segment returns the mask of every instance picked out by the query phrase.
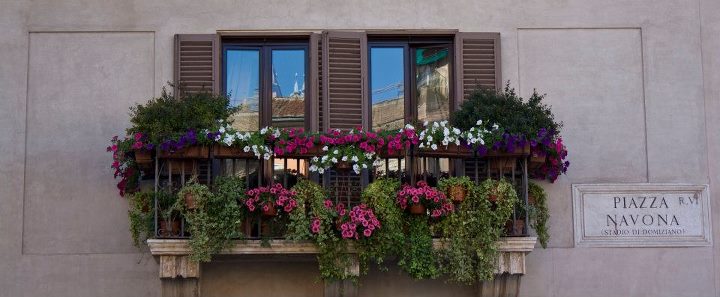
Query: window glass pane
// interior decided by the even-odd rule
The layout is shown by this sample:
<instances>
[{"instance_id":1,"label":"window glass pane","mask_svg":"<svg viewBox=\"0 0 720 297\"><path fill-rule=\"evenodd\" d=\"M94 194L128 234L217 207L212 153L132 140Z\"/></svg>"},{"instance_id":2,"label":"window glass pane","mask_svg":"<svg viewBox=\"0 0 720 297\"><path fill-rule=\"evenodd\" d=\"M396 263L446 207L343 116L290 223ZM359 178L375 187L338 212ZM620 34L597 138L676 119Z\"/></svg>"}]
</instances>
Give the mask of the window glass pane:
<instances>
[{"instance_id":1,"label":"window glass pane","mask_svg":"<svg viewBox=\"0 0 720 297\"><path fill-rule=\"evenodd\" d=\"M279 127L304 127L305 99L305 60L306 54L304 49L293 49L291 50L272 50L272 126Z\"/></svg>"},{"instance_id":2,"label":"window glass pane","mask_svg":"<svg viewBox=\"0 0 720 297\"><path fill-rule=\"evenodd\" d=\"M417 107L417 117L420 122L427 121L436 121L449 119L450 104L449 89L449 65L448 48L419 48L415 50L415 56Z\"/></svg>"},{"instance_id":3,"label":"window glass pane","mask_svg":"<svg viewBox=\"0 0 720 297\"><path fill-rule=\"evenodd\" d=\"M400 47L372 47L370 53L371 87L372 117L372 129L392 129L401 128L404 124L404 48Z\"/></svg>"},{"instance_id":4,"label":"window glass pane","mask_svg":"<svg viewBox=\"0 0 720 297\"><path fill-rule=\"evenodd\" d=\"M259 50L248 49L238 50L232 50L226 51L226 91L231 100L231 105L240 107L239 111L231 117L234 121L233 126L242 131L253 131L258 129L260 116L259 109L259 78L260 74L259 69Z\"/></svg>"}]
</instances>

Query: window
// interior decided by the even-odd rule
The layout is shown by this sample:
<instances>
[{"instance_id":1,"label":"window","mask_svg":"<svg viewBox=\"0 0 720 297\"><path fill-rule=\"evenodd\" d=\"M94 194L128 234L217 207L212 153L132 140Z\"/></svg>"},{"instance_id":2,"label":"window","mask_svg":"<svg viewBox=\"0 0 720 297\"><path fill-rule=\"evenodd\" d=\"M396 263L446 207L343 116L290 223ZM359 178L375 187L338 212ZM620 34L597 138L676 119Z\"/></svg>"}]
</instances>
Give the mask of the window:
<instances>
[{"instance_id":1,"label":"window","mask_svg":"<svg viewBox=\"0 0 720 297\"><path fill-rule=\"evenodd\" d=\"M265 126L306 128L305 115L309 106L305 98L306 76L308 56L307 42L265 42L240 41L223 44L223 75L224 91L230 97L232 105L239 107L239 111L233 116L234 127L242 131L253 131Z\"/></svg>"},{"instance_id":2,"label":"window","mask_svg":"<svg viewBox=\"0 0 720 297\"><path fill-rule=\"evenodd\" d=\"M437 121L449 119L452 106L451 86L451 59L452 47L449 40L437 39L422 39L418 40L398 41L377 40L369 42L371 125L372 129L397 129L410 122Z\"/></svg>"}]
</instances>

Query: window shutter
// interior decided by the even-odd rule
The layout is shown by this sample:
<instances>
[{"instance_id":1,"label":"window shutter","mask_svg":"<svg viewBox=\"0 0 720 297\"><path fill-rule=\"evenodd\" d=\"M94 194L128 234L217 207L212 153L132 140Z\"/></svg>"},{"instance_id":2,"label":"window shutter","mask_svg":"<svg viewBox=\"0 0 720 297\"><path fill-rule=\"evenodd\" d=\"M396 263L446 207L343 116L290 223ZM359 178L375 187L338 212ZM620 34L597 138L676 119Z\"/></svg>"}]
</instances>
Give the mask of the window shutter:
<instances>
[{"instance_id":1,"label":"window shutter","mask_svg":"<svg viewBox=\"0 0 720 297\"><path fill-rule=\"evenodd\" d=\"M209 91L215 93L219 93L221 84L220 77L220 43L218 34L175 34L175 41L174 78L174 83L181 87L181 91L189 93L195 93L203 91Z\"/></svg>"},{"instance_id":2,"label":"window shutter","mask_svg":"<svg viewBox=\"0 0 720 297\"><path fill-rule=\"evenodd\" d=\"M500 41L500 33L495 33L458 32L455 37L455 50L456 64L455 71L456 79L455 92L456 102L456 106L459 106L462 100L466 99L478 86L482 87L498 89L502 88Z\"/></svg>"},{"instance_id":3,"label":"window shutter","mask_svg":"<svg viewBox=\"0 0 720 297\"><path fill-rule=\"evenodd\" d=\"M366 84L367 68L367 40L365 32L350 32L331 31L323 33L322 70L322 96L324 101L322 106L323 112L323 130L334 129L350 129L358 127L368 128L369 124L367 120L368 110L368 97Z\"/></svg>"}]
</instances>

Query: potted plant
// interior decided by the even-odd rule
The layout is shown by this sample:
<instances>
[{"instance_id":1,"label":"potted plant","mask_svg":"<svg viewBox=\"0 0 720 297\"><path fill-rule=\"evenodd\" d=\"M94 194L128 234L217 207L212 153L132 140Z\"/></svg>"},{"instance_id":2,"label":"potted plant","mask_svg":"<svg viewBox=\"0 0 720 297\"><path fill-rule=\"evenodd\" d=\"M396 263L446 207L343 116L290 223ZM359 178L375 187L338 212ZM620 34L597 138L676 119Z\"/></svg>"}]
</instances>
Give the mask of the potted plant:
<instances>
[{"instance_id":1,"label":"potted plant","mask_svg":"<svg viewBox=\"0 0 720 297\"><path fill-rule=\"evenodd\" d=\"M362 270L368 269L366 263L372 261L381 269L385 270L387 268L383 265L386 258L396 256L405 246L405 219L403 210L397 204L395 200L395 195L400 187L400 183L397 179L385 178L380 178L369 184L363 191L361 195L361 201L370 208L373 209L374 213L381 224L381 228L374 230L371 238L357 242L361 247L358 252Z\"/></svg>"},{"instance_id":2,"label":"potted plant","mask_svg":"<svg viewBox=\"0 0 720 297\"><path fill-rule=\"evenodd\" d=\"M431 187L424 181L419 181L416 187L413 187L407 184L403 185L396 195L396 201L402 210L408 209L411 214L416 215L424 215L429 213L431 218L439 218L447 215L454 210L453 204L449 202L445 194L435 188Z\"/></svg>"},{"instance_id":3,"label":"potted plant","mask_svg":"<svg viewBox=\"0 0 720 297\"><path fill-rule=\"evenodd\" d=\"M130 230L134 245L139 248L140 246L140 242L152 236L153 232L154 204L154 192L134 192L129 199L129 204L130 202L128 213Z\"/></svg>"},{"instance_id":4,"label":"potted plant","mask_svg":"<svg viewBox=\"0 0 720 297\"><path fill-rule=\"evenodd\" d=\"M453 177L441 179L438 183L438 188L445 193L450 200L457 204L463 202L465 198L470 190L475 184L469 177L463 176L461 177Z\"/></svg>"},{"instance_id":5,"label":"potted plant","mask_svg":"<svg viewBox=\"0 0 720 297\"><path fill-rule=\"evenodd\" d=\"M194 211L201 205L207 202L212 194L210 190L206 185L200 184L197 181L197 177L194 177L188 182L179 190L178 195L183 203L182 208L189 211Z\"/></svg>"},{"instance_id":6,"label":"potted plant","mask_svg":"<svg viewBox=\"0 0 720 297\"><path fill-rule=\"evenodd\" d=\"M436 278L440 275L441 271L438 254L434 249L433 242L433 233L427 219L419 216L410 216L405 219L405 238L403 247L398 252L398 266L413 278L418 279L432 279Z\"/></svg>"},{"instance_id":7,"label":"potted plant","mask_svg":"<svg viewBox=\"0 0 720 297\"><path fill-rule=\"evenodd\" d=\"M179 217L179 211L176 204L179 200L176 194L164 190L160 190L155 193L158 205L159 222L158 235L162 237L176 237L181 235L181 221Z\"/></svg>"},{"instance_id":8,"label":"potted plant","mask_svg":"<svg viewBox=\"0 0 720 297\"><path fill-rule=\"evenodd\" d=\"M212 254L216 254L230 245L232 239L239 237L238 227L243 219L241 209L238 203L238 195L243 195L243 179L232 177L218 177L213 184L213 193L203 193L202 199L195 210L184 208L182 213L186 218L190 237L189 244L191 251L190 256L192 260L204 262L210 261Z\"/></svg>"},{"instance_id":9,"label":"potted plant","mask_svg":"<svg viewBox=\"0 0 720 297\"><path fill-rule=\"evenodd\" d=\"M281 184L278 183L271 186L263 186L248 190L246 193L247 198L242 203L247 207L248 211L253 212L259 208L265 217L272 217L277 216L279 212L290 213L299 205L295 198L296 192L292 190L285 189Z\"/></svg>"},{"instance_id":10,"label":"potted plant","mask_svg":"<svg viewBox=\"0 0 720 297\"><path fill-rule=\"evenodd\" d=\"M511 216L513 209L517 202L517 195L512 184L505 181L487 180L470 190L463 203L458 205L456 211L439 223L436 228L442 233L441 241L444 248L440 251L441 267L451 281L468 284L484 280L490 280L494 277L498 253L496 245L497 240L502 236L507 218ZM495 204L491 203L486 197L491 190L503 197Z\"/></svg>"},{"instance_id":11,"label":"potted plant","mask_svg":"<svg viewBox=\"0 0 720 297\"><path fill-rule=\"evenodd\" d=\"M459 157L468 157L472 156L473 152L467 144L460 142L463 135L461 130L449 124L448 121L442 121L429 123L424 121L424 129L420 131L418 135L419 143L418 147L419 149L418 154L421 156L446 157L458 158Z\"/></svg>"},{"instance_id":12,"label":"potted plant","mask_svg":"<svg viewBox=\"0 0 720 297\"><path fill-rule=\"evenodd\" d=\"M548 230L549 212L547 205L547 196L545 190L537 184L531 182L528 187L529 197L529 205L530 209L528 211L530 215L530 226L534 229L537 234L538 240L542 247L546 248L550 238Z\"/></svg>"}]
</instances>

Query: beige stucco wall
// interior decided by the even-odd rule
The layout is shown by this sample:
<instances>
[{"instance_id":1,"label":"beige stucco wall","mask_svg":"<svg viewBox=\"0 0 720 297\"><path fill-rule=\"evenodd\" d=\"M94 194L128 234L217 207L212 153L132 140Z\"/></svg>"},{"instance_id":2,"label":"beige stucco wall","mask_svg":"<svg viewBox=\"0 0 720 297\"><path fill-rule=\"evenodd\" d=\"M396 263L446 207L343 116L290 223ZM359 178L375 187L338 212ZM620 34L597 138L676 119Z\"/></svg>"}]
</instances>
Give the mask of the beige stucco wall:
<instances>
[{"instance_id":1,"label":"beige stucco wall","mask_svg":"<svg viewBox=\"0 0 720 297\"><path fill-rule=\"evenodd\" d=\"M537 249L527 257L528 274L522 279L521 296L720 296L720 228L714 228L715 246L692 248L573 248L571 183L622 182L674 182L710 184L714 226L720 219L720 67L720 2L715 0L551 1L408 1L104 1L0 0L0 183L0 296L159 296L160 287L155 260L131 247L127 226L125 201L117 196L105 147L110 136L121 133L127 124L127 106L159 93L161 85L172 78L172 38L174 33L210 33L220 29L435 28L501 32L503 76L525 96L534 88L546 93L559 119L565 122L564 138L570 148L571 171L547 188L551 194L551 244L547 250ZM223 290L267 283L270 275L283 275L283 282L272 282L278 295L317 296L322 287L310 281L316 273L313 263L299 261L279 270L281 264L263 265L234 260L206 265L201 290L209 296L248 296ZM364 279L361 296L445 293L471 293L463 287L443 289L441 281L415 283L392 271L372 274ZM255 273L244 276L243 268ZM297 291L298 283L308 287Z\"/></svg>"}]
</instances>

